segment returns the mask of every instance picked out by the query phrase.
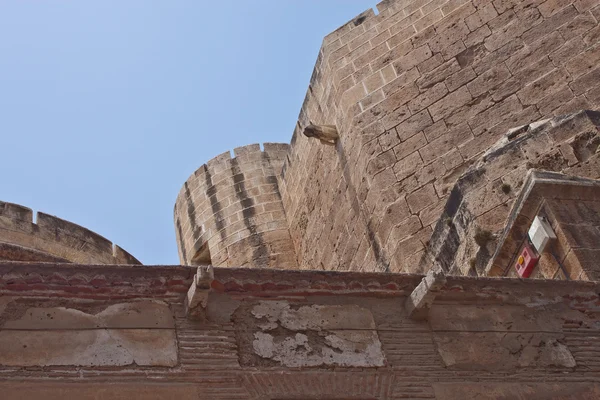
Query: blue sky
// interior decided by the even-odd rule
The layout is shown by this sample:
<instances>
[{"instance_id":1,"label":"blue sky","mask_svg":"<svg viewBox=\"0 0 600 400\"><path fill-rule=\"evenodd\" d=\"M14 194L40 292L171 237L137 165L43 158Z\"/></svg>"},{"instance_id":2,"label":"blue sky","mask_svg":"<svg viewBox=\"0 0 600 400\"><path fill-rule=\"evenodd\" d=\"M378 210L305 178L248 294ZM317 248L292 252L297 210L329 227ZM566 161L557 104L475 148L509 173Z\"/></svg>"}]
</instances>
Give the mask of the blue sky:
<instances>
[{"instance_id":1,"label":"blue sky","mask_svg":"<svg viewBox=\"0 0 600 400\"><path fill-rule=\"evenodd\" d=\"M116 242L146 264L178 264L172 213L175 199L186 178L205 161L234 147L259 142L289 142L323 37L364 10L375 7L376 0L242 0L221 2L198 0L74 0L68 1L0 0L0 168L2 172L1 200L21 204L78 223Z\"/></svg>"}]
</instances>

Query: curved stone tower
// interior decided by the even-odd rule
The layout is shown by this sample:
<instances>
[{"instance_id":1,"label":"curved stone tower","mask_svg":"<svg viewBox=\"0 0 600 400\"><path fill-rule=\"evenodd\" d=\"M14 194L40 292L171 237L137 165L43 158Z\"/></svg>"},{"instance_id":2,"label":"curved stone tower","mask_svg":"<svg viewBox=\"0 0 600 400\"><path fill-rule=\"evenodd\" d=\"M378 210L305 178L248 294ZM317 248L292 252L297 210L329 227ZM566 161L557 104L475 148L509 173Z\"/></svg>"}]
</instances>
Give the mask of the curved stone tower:
<instances>
[{"instance_id":1,"label":"curved stone tower","mask_svg":"<svg viewBox=\"0 0 600 400\"><path fill-rule=\"evenodd\" d=\"M265 143L262 152L259 143L234 149L235 158L228 151L212 159L195 171L185 183L176 200L174 215L180 261L186 265L211 264L218 267L235 266L287 269L297 269L297 263L278 186L278 176L289 148L288 144Z\"/></svg>"},{"instance_id":2,"label":"curved stone tower","mask_svg":"<svg viewBox=\"0 0 600 400\"><path fill-rule=\"evenodd\" d=\"M141 264L137 259L121 248L98 234L71 222L40 212L36 213L36 223L33 222L33 211L29 208L19 205L0 201L0 260L24 261L59 262L87 264Z\"/></svg>"}]
</instances>

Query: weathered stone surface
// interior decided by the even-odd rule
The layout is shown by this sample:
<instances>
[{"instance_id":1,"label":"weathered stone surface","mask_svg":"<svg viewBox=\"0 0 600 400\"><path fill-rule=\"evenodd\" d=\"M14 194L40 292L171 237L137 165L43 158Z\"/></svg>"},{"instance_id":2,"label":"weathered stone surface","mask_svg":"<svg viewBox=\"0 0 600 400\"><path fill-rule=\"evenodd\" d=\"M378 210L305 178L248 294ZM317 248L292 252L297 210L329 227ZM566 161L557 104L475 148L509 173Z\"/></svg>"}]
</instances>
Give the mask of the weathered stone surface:
<instances>
[{"instance_id":1,"label":"weathered stone surface","mask_svg":"<svg viewBox=\"0 0 600 400\"><path fill-rule=\"evenodd\" d=\"M412 318L421 319L427 317L430 309L435 299L437 292L443 287L446 282L446 277L443 271L439 267L430 269L426 275L415 289L406 300L404 307L408 315Z\"/></svg>"},{"instance_id":2,"label":"weathered stone surface","mask_svg":"<svg viewBox=\"0 0 600 400\"><path fill-rule=\"evenodd\" d=\"M354 332L342 331L329 331L327 335L323 337L324 344L319 348L315 344L311 345L311 341L307 335L302 333L297 333L293 336L279 337L263 332L256 332L253 344L256 354L262 358L274 360L287 367L310 367L326 365L334 365L350 367L371 367L384 365L384 360L381 350L381 344L375 331Z\"/></svg>"},{"instance_id":3,"label":"weathered stone surface","mask_svg":"<svg viewBox=\"0 0 600 400\"><path fill-rule=\"evenodd\" d=\"M430 311L432 318L431 325L433 330L474 331L508 331L513 330L529 332L534 332L538 330L555 332L560 330L561 322L554 317L561 309L551 308L547 309L541 308L536 308L536 317L532 319L529 314L530 310L522 307L506 306L502 307L494 306L485 307L471 306L448 307L442 305L438 305Z\"/></svg>"},{"instance_id":4,"label":"weathered stone surface","mask_svg":"<svg viewBox=\"0 0 600 400\"><path fill-rule=\"evenodd\" d=\"M17 320L9 320L2 325L0 329L25 330L65 329L90 328L124 328L139 328L174 329L173 317L168 305L160 301L139 301L131 303L120 303L112 305L97 314L90 314L74 309L60 307L54 308L33 308L27 309L23 316Z\"/></svg>"},{"instance_id":5,"label":"weathered stone surface","mask_svg":"<svg viewBox=\"0 0 600 400\"><path fill-rule=\"evenodd\" d=\"M0 329L0 364L14 366L39 366L62 365L97 366L121 366L133 364L151 366L174 366L177 362L177 350L175 328L173 318L168 306L162 302L141 301L132 303L115 304L96 314L89 314L75 309L63 308L31 308L26 310L20 319L6 321Z\"/></svg>"},{"instance_id":6,"label":"weathered stone surface","mask_svg":"<svg viewBox=\"0 0 600 400\"><path fill-rule=\"evenodd\" d=\"M383 366L385 362L372 314L366 309L353 305L343 306L339 305L333 306L318 305L293 307L287 302L264 301L253 307L251 312L254 318L266 322L257 322L258 331L253 334L252 346L255 354L262 358L275 361L282 366L293 367L331 365L361 367Z\"/></svg>"},{"instance_id":7,"label":"weathered stone surface","mask_svg":"<svg viewBox=\"0 0 600 400\"><path fill-rule=\"evenodd\" d=\"M561 335L530 333L451 333L434 333L434 340L439 353L446 367L464 370L513 371L518 368L539 368L543 367L572 368L576 366L576 362L568 348L559 341L563 339Z\"/></svg>"},{"instance_id":8,"label":"weathered stone surface","mask_svg":"<svg viewBox=\"0 0 600 400\"><path fill-rule=\"evenodd\" d=\"M576 361L565 343L564 337L561 333L562 323L555 315L560 315L565 319L579 320L580 316L562 303L544 305L532 304L528 307L518 306L466 306L450 307L442 305L435 306L429 311L430 323L438 350L446 366L460 369L513 370L517 368L554 366L555 367L572 368L576 366ZM472 341L465 340L467 335L472 335Z\"/></svg>"},{"instance_id":9,"label":"weathered stone surface","mask_svg":"<svg viewBox=\"0 0 600 400\"><path fill-rule=\"evenodd\" d=\"M67 365L90 366L122 366L134 364L142 366L174 366L177 362L176 338L174 330L129 329L125 330L109 329L93 329L95 330L43 331L27 331L5 330L0 331L0 363L9 366L36 366Z\"/></svg>"}]
</instances>

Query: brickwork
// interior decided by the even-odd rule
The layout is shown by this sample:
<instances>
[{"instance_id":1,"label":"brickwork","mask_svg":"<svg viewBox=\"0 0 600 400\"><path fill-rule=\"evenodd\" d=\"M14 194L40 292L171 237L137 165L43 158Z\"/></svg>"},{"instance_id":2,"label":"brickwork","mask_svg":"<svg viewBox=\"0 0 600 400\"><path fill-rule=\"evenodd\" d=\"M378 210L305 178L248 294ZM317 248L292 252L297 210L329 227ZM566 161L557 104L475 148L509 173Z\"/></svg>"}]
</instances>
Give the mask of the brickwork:
<instances>
[{"instance_id":1,"label":"brickwork","mask_svg":"<svg viewBox=\"0 0 600 400\"><path fill-rule=\"evenodd\" d=\"M11 339L11 345L0 347L0 388L3 400L42 398L59 399L171 398L242 399L450 399L481 398L485 399L554 398L597 398L600 391L597 381L600 372L597 352L593 351L600 337L597 322L600 287L594 282L579 282L451 277L440 287L426 320L411 320L401 305L423 278L413 275L217 268L207 304L196 320L185 316L183 302L196 268L177 266L62 265L0 262L0 341ZM115 339L132 354L120 350L102 351L94 346L102 342L106 349ZM313 363L302 368L286 365L294 361ZM44 340L51 336L60 338L66 335L74 340ZM275 337L273 344L261 339Z\"/></svg>"},{"instance_id":2,"label":"brickwork","mask_svg":"<svg viewBox=\"0 0 600 400\"><path fill-rule=\"evenodd\" d=\"M19 205L0 201L0 260L29 261L66 262L98 264L141 264L138 260L121 248L98 234L71 222L40 212L36 213L36 222L33 221L33 211L29 208Z\"/></svg>"},{"instance_id":3,"label":"brickwork","mask_svg":"<svg viewBox=\"0 0 600 400\"><path fill-rule=\"evenodd\" d=\"M185 265L211 263L216 266L247 266L271 268L296 268L296 260L278 187L277 177L287 153L288 145L266 143L262 152L258 144L235 148L233 159L229 152L219 155L200 167L186 182L177 198L174 213L180 260Z\"/></svg>"},{"instance_id":4,"label":"brickwork","mask_svg":"<svg viewBox=\"0 0 600 400\"><path fill-rule=\"evenodd\" d=\"M386 1L378 4L379 14L368 10L326 37L320 52L279 183L300 268L310 268L417 272L429 239L447 201L452 186L483 153L511 128L549 117L599 106L600 5L598 1L509 0L479 1ZM341 137L336 147L324 146L303 136L302 129L309 123L337 125Z\"/></svg>"}]
</instances>

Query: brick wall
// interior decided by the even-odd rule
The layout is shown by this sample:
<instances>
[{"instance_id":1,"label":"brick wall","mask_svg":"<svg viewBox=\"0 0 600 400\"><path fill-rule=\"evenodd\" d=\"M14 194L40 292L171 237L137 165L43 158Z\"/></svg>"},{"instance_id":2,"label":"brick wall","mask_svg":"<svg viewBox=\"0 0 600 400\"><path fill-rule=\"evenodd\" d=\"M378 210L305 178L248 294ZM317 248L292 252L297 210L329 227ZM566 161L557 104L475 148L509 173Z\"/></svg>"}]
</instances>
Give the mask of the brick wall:
<instances>
[{"instance_id":1,"label":"brick wall","mask_svg":"<svg viewBox=\"0 0 600 400\"><path fill-rule=\"evenodd\" d=\"M283 161L287 153L288 145L282 144L265 143L263 152L258 144L235 148L233 159L229 152L219 155L200 167L186 182L177 198L174 213L180 260L183 265L210 263L216 266L243 266L289 268L296 268L296 259L290 237L278 187L276 172L281 170Z\"/></svg>"},{"instance_id":2,"label":"brick wall","mask_svg":"<svg viewBox=\"0 0 600 400\"><path fill-rule=\"evenodd\" d=\"M101 264L141 264L138 260L121 248L98 234L71 222L40 212L36 213L35 224L33 218L33 211L29 208L19 205L0 201L0 260L66 262Z\"/></svg>"},{"instance_id":3,"label":"brick wall","mask_svg":"<svg viewBox=\"0 0 600 400\"><path fill-rule=\"evenodd\" d=\"M446 1L385 1L378 5L379 15L369 10L325 37L293 138L280 183L283 202L299 263L302 268L313 268L415 272L454 183L478 158L510 128L581 109L593 109L599 107L600 7L599 1L511 0L481 1L450 0ZM300 133L309 122L337 125L341 138L336 147L324 146Z\"/></svg>"}]
</instances>

